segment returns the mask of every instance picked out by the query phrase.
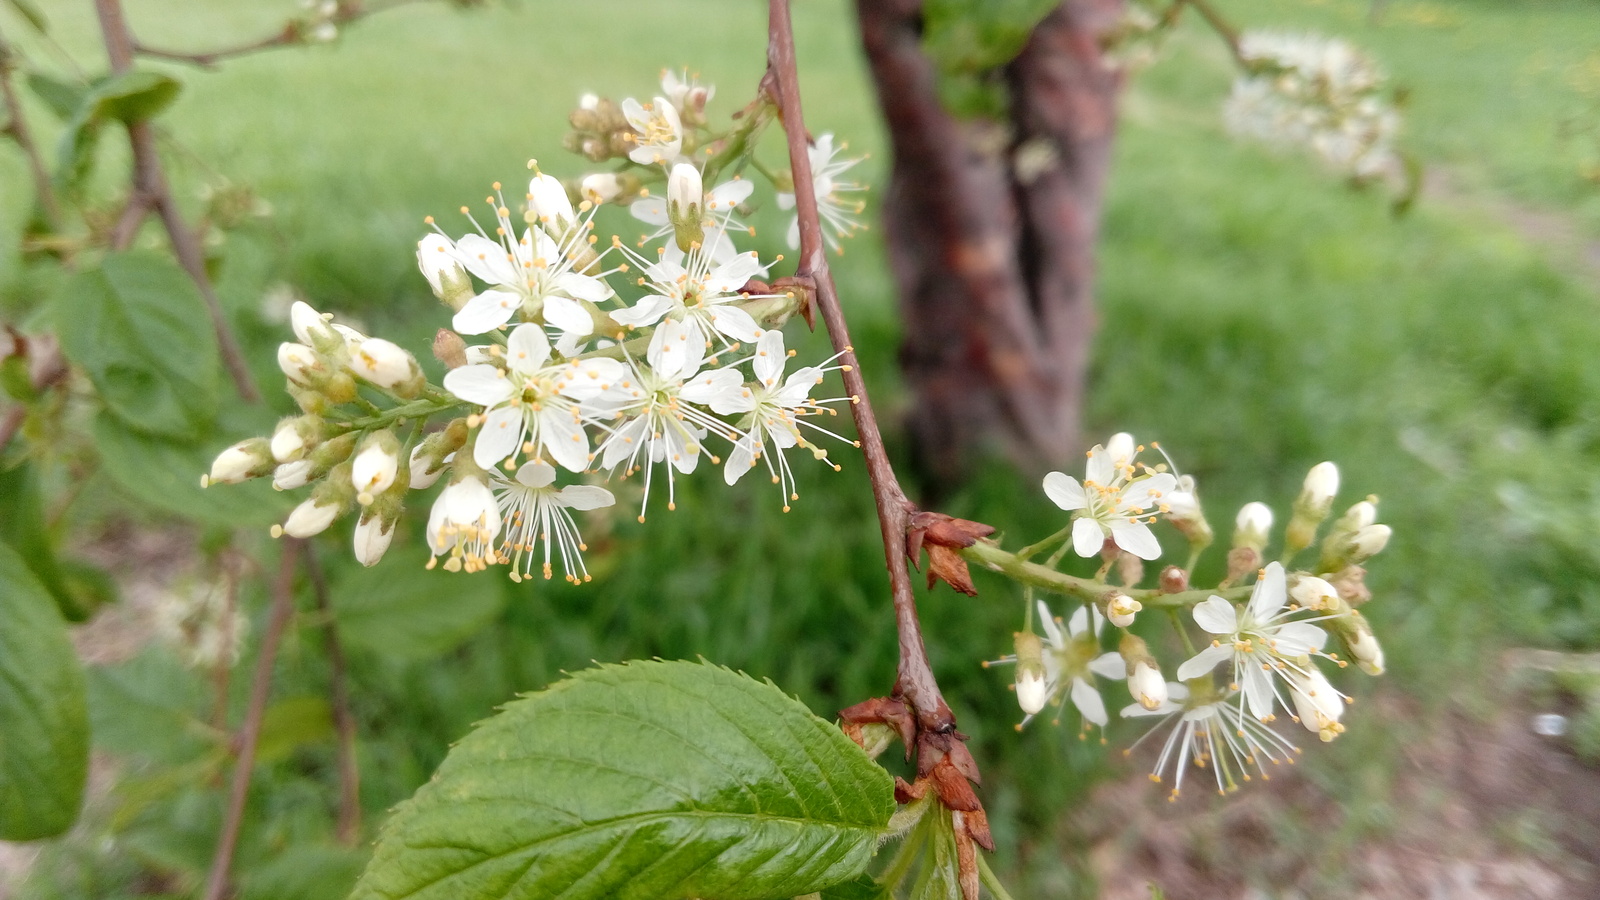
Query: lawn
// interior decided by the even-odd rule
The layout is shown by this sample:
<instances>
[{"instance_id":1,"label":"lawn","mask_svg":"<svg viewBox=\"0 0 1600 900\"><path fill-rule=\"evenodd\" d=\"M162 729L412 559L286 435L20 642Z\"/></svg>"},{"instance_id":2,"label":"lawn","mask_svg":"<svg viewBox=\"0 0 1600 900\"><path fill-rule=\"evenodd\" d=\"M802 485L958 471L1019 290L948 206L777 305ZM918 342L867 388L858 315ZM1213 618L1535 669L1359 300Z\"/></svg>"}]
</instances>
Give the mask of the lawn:
<instances>
[{"instance_id":1,"label":"lawn","mask_svg":"<svg viewBox=\"0 0 1600 900\"><path fill-rule=\"evenodd\" d=\"M1221 44L1191 21L1129 86L1105 226L1088 432L1156 438L1198 482L1218 529L1249 499L1287 505L1309 465L1332 458L1344 469L1347 502L1374 493L1396 538L1372 567L1373 616L1391 668L1381 685L1352 672L1344 682L1357 698L1350 735L1305 754L1325 789L1374 816L1373 835L1402 818L1380 803L1428 717L1462 709L1488 720L1500 695L1482 679L1508 645L1600 651L1600 364L1600 277L1571 246L1525 226L1530 213L1575 244L1600 239L1600 185L1583 179L1582 123L1600 124L1600 8L1591 2L1392 2L1374 27L1367 1L1219 3L1239 24L1337 33L1371 50L1408 90L1405 145L1434 174L1418 205L1397 218L1380 192L1351 190L1308 160L1234 142L1219 119L1231 72ZM593 0L585 3L524 2L464 13L417 4L362 22L334 46L263 53L206 74L175 68L187 90L166 121L183 195L224 179L253 188L273 214L230 238L222 282L263 384L276 384L271 351L284 329L261 311L266 289L283 283L387 336L421 347L441 321L411 251L428 213L446 219L497 180L515 181L531 156L556 175L582 169L560 146L567 111L584 90L616 97L649 93L662 66L690 66L719 87L714 105L727 112L746 101L765 63L764 14L754 2ZM449 652L399 662L354 648L365 809L370 823L426 779L451 742L500 703L594 660L703 657L771 679L821 713L888 690L896 652L869 494L854 458L839 473L805 471L795 511L782 515L764 483L727 490L712 477L681 486L677 509L640 525L624 514L591 539L593 584L473 587L483 627ZM175 897L204 872L221 806L203 736L169 733L205 710L204 689L157 647L92 672L95 726L120 780L71 838L47 853L19 897L124 897L146 870ZM1141 776L1068 728L1011 728L1018 715L1003 679L977 663L1006 651L1021 603L1005 582L981 578L975 601L938 589L922 600L931 657L982 766L1005 869L1024 871L1040 894L1088 890L1079 859L1041 837L1102 778ZM264 766L241 859L247 897L293 897L295 866L339 884L360 858L332 848L325 796L333 750L324 736ZM887 155L846 2L802 0L795 9L808 122L871 154L863 177L879 183ZM898 323L880 246L870 231L835 266L878 405L893 411L900 400L893 365ZM150 45L191 49L270 29L291 3L128 2L137 33ZM946 508L1023 537L1056 529L1061 516L1033 486L996 463ZM299 629L285 652L278 695L316 697L326 680L315 628ZM101 474L82 542L130 519L153 531L167 520L129 507ZM48 9L61 45L97 65L89 4L57 2ZM1430 710L1407 729L1365 712L1380 688ZM331 542L324 554L338 593L374 588ZM34 301L7 254L0 295L14 314ZM16 154L0 154L0 197L20 197L26 175ZM770 208L756 216L764 253L780 252L784 220ZM4 204L0 247L13 248L24 210ZM1139 732L1113 726L1112 749Z\"/></svg>"}]
</instances>

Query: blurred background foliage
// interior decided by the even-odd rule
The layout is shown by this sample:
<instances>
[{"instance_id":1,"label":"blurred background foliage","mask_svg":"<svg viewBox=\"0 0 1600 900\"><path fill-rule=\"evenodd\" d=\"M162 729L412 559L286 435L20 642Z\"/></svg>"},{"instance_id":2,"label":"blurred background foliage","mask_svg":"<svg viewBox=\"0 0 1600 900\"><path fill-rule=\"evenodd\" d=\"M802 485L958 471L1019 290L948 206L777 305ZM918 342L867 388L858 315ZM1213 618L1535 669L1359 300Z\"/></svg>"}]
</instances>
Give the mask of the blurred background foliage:
<instances>
[{"instance_id":1,"label":"blurred background foliage","mask_svg":"<svg viewBox=\"0 0 1600 900\"><path fill-rule=\"evenodd\" d=\"M1346 685L1358 698L1349 735L1305 754L1318 782L1368 816L1357 829L1376 834L1399 814L1384 805L1404 748L1449 709L1491 718L1498 695L1485 678L1508 645L1600 651L1600 201L1594 174L1600 118L1600 9L1591 0L1388 2L1376 24L1366 0L1228 0L1220 6L1244 26L1321 30L1367 47L1409 93L1404 143L1428 167L1428 188L1412 213L1396 219L1378 193L1349 190L1307 160L1233 142L1218 115L1232 72L1223 46L1189 22L1128 86L1100 259L1100 314L1087 429L1159 440L1193 476L1219 531L1249 499L1286 509L1309 465L1333 458L1345 473L1345 503L1376 493L1396 536L1368 579L1377 599L1368 609L1388 650L1390 677ZM517 181L529 156L558 176L585 170L559 143L577 95L650 96L661 68L688 66L719 89L711 105L725 113L746 101L765 65L764 8L725 0L523 2L465 13L419 4L360 23L332 46L285 50L230 62L214 73L151 63L185 85L161 124L179 196L194 211L226 199L255 211L213 248L220 291L276 414L290 411L271 352L287 332L285 289L408 347L422 348L444 319L413 261L424 214L447 219L496 180ZM888 690L896 642L863 468L845 453L843 474L805 469L795 510L783 515L767 484L680 483L678 509L637 525L624 491L615 520L591 535L593 583L580 587L422 574L421 521L410 521L382 567L363 572L348 557L348 530L318 543L350 654L367 825L425 780L451 743L501 703L597 660L701 657L771 679L821 713ZM164 646L132 638L88 657L96 763L88 811L73 834L44 848L15 895L32 898L188 897L205 873L220 818L228 748L212 726L208 680ZM1005 651L1021 610L1014 588L980 574L975 601L938 589L920 600L933 663L982 766L1003 867L1044 893L1092 893L1080 859L1051 844L1057 821L1103 777L1143 776L1113 751L1139 732L1113 723L1109 748L1079 741L1074 727L1012 730L1018 715L1003 678L977 665ZM340 897L364 858L332 841L333 751L319 623L306 590L282 656L238 868L245 898ZM45 497L73 506L61 544L103 561L132 603L224 543L242 504L235 488L189 489L207 458L266 415L225 407L220 425L165 471L131 451L88 473L71 466L70 440L34 465ZM861 178L881 183L884 140L844 0L797 0L795 13L808 122L870 153ZM870 231L834 264L869 383L893 422L899 323L877 238ZM185 50L270 31L295 10L285 2L129 0L129 20L146 43ZM29 186L21 157L0 152L0 305L10 321L37 325L64 274L16 255ZM1020 542L1057 529L1062 516L1033 485L994 463L943 511L993 524ZM57 2L46 6L56 46L29 40L3 9L0 24L36 64L72 75L65 54L94 69L102 59L90 4ZM110 193L127 161L121 142L104 140L94 192ZM1374 690L1406 696L1425 711L1401 723L1372 714ZM764 257L782 251L783 216L769 207L755 217ZM249 641L227 695L237 717L252 664ZM51 147L64 125L35 102L33 121ZM271 566L263 524L241 546ZM258 618L267 607L260 577L242 600ZM136 636L135 615L113 610L113 624ZM1197 582L1215 581L1221 558L1208 559ZM250 511L256 524L281 514L281 506Z\"/></svg>"}]
</instances>

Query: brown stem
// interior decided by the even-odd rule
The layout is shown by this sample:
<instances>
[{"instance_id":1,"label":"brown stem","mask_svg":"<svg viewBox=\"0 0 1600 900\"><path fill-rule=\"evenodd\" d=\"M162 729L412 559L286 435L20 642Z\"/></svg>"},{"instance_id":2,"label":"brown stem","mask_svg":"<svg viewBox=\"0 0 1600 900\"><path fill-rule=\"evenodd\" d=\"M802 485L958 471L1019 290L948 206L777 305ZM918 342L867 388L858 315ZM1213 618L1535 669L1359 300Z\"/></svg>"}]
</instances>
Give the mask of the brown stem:
<instances>
[{"instance_id":1,"label":"brown stem","mask_svg":"<svg viewBox=\"0 0 1600 900\"><path fill-rule=\"evenodd\" d=\"M127 125L134 166L132 195L129 208L117 225L117 234L130 243L145 208L154 208L160 215L176 257L202 295L212 322L223 361L241 398L252 403L259 402L261 398L205 269L204 256L197 236L188 228L172 195L162 167L152 126L145 120ZM94 0L112 73L122 74L131 70L134 56L134 43L119 0Z\"/></svg>"},{"instance_id":2,"label":"brown stem","mask_svg":"<svg viewBox=\"0 0 1600 900\"><path fill-rule=\"evenodd\" d=\"M1206 0L1180 0L1196 11L1227 45L1236 62L1241 65L1247 65L1248 61L1244 57L1238 30L1230 23Z\"/></svg>"},{"instance_id":3,"label":"brown stem","mask_svg":"<svg viewBox=\"0 0 1600 900\"><path fill-rule=\"evenodd\" d=\"M310 577L325 634L331 670L331 687L334 723L338 738L339 807L336 831L339 840L349 846L355 846L360 840L361 816L359 797L359 770L356 754L356 726L350 703L345 660L332 607L330 592L325 577L311 545L305 545L305 567Z\"/></svg>"},{"instance_id":4,"label":"brown stem","mask_svg":"<svg viewBox=\"0 0 1600 900\"><path fill-rule=\"evenodd\" d=\"M279 570L272 589L272 607L259 651L245 718L236 737L236 758L224 821L203 896L205 900L221 900L227 894L231 868L243 819L258 742L270 692L274 665L281 638L294 609L293 590L296 557L303 547L300 541L287 539L283 541Z\"/></svg>"},{"instance_id":5,"label":"brown stem","mask_svg":"<svg viewBox=\"0 0 1600 900\"><path fill-rule=\"evenodd\" d=\"M272 34L262 38L233 46L204 52L186 52L169 50L148 46L134 39L132 47L135 54L193 65L206 69L214 69L222 61L247 55L264 50L299 43L298 31L291 24Z\"/></svg>"},{"instance_id":6,"label":"brown stem","mask_svg":"<svg viewBox=\"0 0 1600 900\"><path fill-rule=\"evenodd\" d=\"M8 114L8 121L5 129L14 139L25 155L41 208L52 233L62 232L62 216L51 179L28 127L23 108L13 82L14 54L10 46L0 39L0 94Z\"/></svg>"},{"instance_id":7,"label":"brown stem","mask_svg":"<svg viewBox=\"0 0 1600 900\"><path fill-rule=\"evenodd\" d=\"M898 628L900 658L895 693L915 710L921 730L943 734L954 731L955 720L940 692L925 650L905 555L908 520L913 507L901 488L890 463L851 342L825 254L809 159L807 133L803 122L792 27L788 0L769 0L768 76L773 82L787 141L793 173L801 245L795 277L814 281L817 304L835 351L842 355L844 385L852 400L851 412L859 435L881 527Z\"/></svg>"}]
</instances>

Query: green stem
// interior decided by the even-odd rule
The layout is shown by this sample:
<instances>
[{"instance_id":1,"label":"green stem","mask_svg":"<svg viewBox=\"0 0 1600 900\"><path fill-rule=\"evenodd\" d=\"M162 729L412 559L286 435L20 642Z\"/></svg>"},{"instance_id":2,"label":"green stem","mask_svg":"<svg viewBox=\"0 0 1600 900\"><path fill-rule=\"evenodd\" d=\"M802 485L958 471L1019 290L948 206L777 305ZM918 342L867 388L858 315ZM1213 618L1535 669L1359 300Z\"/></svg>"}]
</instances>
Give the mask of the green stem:
<instances>
[{"instance_id":1,"label":"green stem","mask_svg":"<svg viewBox=\"0 0 1600 900\"><path fill-rule=\"evenodd\" d=\"M1169 594L1153 589L1118 588L1096 581L1062 573L1048 566L1027 561L991 543L980 541L960 551L963 559L1004 575L1019 583L1091 602L1104 602L1106 595L1115 592L1127 594L1148 607L1173 608L1192 607L1216 593L1231 601L1241 601L1249 596L1251 588L1247 586L1216 590L1198 589Z\"/></svg>"},{"instance_id":2,"label":"green stem","mask_svg":"<svg viewBox=\"0 0 1600 900\"><path fill-rule=\"evenodd\" d=\"M977 858L980 880L984 887L986 887L997 900L1013 900L989 865L984 854L978 853Z\"/></svg>"},{"instance_id":3,"label":"green stem","mask_svg":"<svg viewBox=\"0 0 1600 900\"><path fill-rule=\"evenodd\" d=\"M426 418L440 412L470 405L449 395L441 397L424 397L373 415L355 418L335 423L340 427L350 431L366 430L385 427L405 419Z\"/></svg>"},{"instance_id":4,"label":"green stem","mask_svg":"<svg viewBox=\"0 0 1600 900\"><path fill-rule=\"evenodd\" d=\"M1027 546L1018 551L1016 555L1019 559L1027 560L1057 542L1066 538L1072 531L1072 523L1070 523L1058 531L1033 544Z\"/></svg>"},{"instance_id":5,"label":"green stem","mask_svg":"<svg viewBox=\"0 0 1600 900\"><path fill-rule=\"evenodd\" d=\"M1185 626L1178 608L1174 607L1167 609L1173 625L1179 636L1190 658L1196 655L1197 651Z\"/></svg>"}]
</instances>

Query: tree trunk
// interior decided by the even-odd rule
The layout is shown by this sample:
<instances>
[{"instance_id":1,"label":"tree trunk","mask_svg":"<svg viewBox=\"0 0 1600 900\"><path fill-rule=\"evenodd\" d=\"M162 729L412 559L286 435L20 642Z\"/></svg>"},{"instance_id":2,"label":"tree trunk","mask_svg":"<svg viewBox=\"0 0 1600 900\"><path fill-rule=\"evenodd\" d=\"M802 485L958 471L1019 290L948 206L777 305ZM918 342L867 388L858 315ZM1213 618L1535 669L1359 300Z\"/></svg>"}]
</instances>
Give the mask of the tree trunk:
<instances>
[{"instance_id":1,"label":"tree trunk","mask_svg":"<svg viewBox=\"0 0 1600 900\"><path fill-rule=\"evenodd\" d=\"M862 38L892 142L892 172L883 203L887 247L907 328L900 360L915 397L908 425L922 482L935 492L958 484L979 452L999 449L1030 470L1058 466L1080 452L1079 425L1089 342L1094 328L1093 260L1114 129L1121 74L1103 60L1099 38L1119 21L1123 0L1066 0L1041 21L1018 56L997 73L1010 92L1007 121L954 117L939 104L935 65L921 47L921 0L856 0Z\"/></svg>"}]
</instances>

